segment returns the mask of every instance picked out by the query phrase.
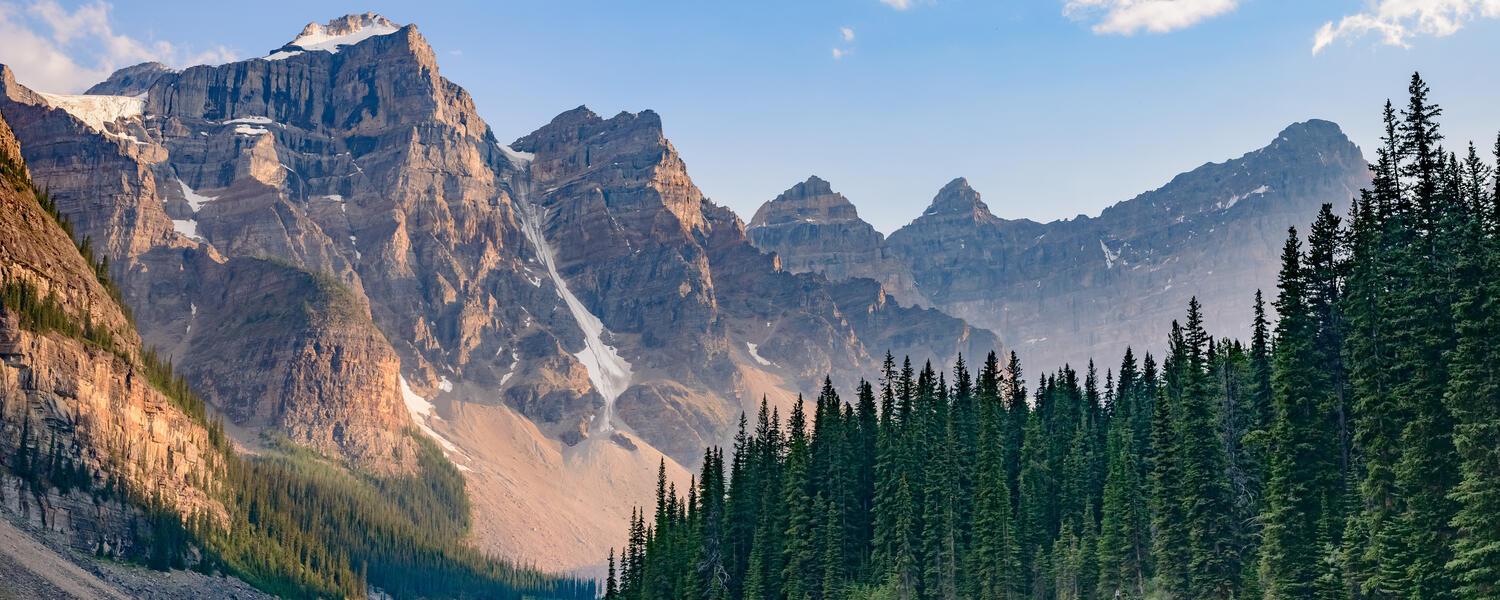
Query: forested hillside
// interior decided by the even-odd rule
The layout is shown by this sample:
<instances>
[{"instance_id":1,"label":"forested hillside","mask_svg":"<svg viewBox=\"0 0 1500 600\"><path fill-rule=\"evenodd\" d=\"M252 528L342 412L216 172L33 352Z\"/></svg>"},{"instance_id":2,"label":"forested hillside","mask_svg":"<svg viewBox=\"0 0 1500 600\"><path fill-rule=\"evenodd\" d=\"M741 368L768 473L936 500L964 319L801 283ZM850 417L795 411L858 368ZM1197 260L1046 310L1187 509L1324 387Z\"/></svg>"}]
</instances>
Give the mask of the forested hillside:
<instances>
[{"instance_id":1,"label":"forested hillside","mask_svg":"<svg viewBox=\"0 0 1500 600\"><path fill-rule=\"evenodd\" d=\"M860 384L847 401L829 383L809 410L800 401L788 418L765 408L742 427L732 450L707 450L700 478L682 492L660 479L656 506L633 517L630 537L618 558L611 556L606 599L1060 598L1494 598L1500 595L1500 342L1500 196L1493 167L1471 143L1462 153L1446 150L1427 85L1414 74L1405 109L1385 105L1385 132L1369 189L1362 191L1346 219L1326 207L1304 235L1293 228L1284 247L1273 316L1258 292L1250 341L1217 338L1205 328L1196 298L1172 326L1164 357L1125 355L1104 370L1064 368L1038 377L1028 391L1019 361L990 355L973 375L961 358L948 370L887 360L880 382Z\"/></svg>"}]
</instances>

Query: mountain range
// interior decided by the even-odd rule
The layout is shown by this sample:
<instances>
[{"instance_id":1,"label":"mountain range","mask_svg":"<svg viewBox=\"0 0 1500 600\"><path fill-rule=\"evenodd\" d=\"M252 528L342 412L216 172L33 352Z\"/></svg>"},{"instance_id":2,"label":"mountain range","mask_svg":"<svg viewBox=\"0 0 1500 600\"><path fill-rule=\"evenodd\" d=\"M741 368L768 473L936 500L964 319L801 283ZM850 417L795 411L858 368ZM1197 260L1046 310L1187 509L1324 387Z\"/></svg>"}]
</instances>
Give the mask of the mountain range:
<instances>
[{"instance_id":1,"label":"mountain range","mask_svg":"<svg viewBox=\"0 0 1500 600\"><path fill-rule=\"evenodd\" d=\"M1118 356L1132 343L1140 350L1161 351L1171 322L1195 295L1205 307L1205 321L1215 333L1247 339L1255 291L1275 289L1278 256L1288 228L1311 222L1323 203L1331 203L1341 215L1371 176L1359 149L1331 121L1312 120L1287 126L1269 145L1223 163L1209 163L1177 176L1162 187L1106 208L1100 215L1046 223L997 217L963 177L946 184L916 220L885 237L858 216L854 205L815 175L760 207L748 230L757 248L777 254L788 271L821 273L835 281L871 277L899 301L934 308L996 333L1028 365L1050 371L1067 363L1080 367L1093 357Z\"/></svg>"},{"instance_id":2,"label":"mountain range","mask_svg":"<svg viewBox=\"0 0 1500 600\"><path fill-rule=\"evenodd\" d=\"M852 203L814 176L761 207L749 224L699 191L652 110L605 117L579 106L507 144L483 122L468 91L440 75L435 54L416 28L365 13L313 24L265 57L175 70L153 62L122 69L81 95L42 94L27 88L0 65L0 109L31 175L108 264L144 346L154 346L219 415L242 451L255 453L283 437L365 472L384 476L420 473L412 428L434 439L464 476L473 506L473 543L483 550L555 570L593 567L625 539L630 510L651 503L658 468L681 486L707 446L730 441L743 411L753 415L763 401L785 414L800 393L815 394L826 376L842 387L877 377L885 355L938 364L1014 349L1035 372L1115 354L1127 343L1165 339L1165 324L1196 294L1215 332L1243 336L1255 289L1275 286L1276 252L1288 226L1308 222L1322 203L1345 204L1369 177L1360 151L1330 122L1292 124L1267 147L1180 175L1168 184L1092 216L1044 224L996 217L962 178L945 186L919 218L887 237L860 219Z\"/></svg>"}]
</instances>

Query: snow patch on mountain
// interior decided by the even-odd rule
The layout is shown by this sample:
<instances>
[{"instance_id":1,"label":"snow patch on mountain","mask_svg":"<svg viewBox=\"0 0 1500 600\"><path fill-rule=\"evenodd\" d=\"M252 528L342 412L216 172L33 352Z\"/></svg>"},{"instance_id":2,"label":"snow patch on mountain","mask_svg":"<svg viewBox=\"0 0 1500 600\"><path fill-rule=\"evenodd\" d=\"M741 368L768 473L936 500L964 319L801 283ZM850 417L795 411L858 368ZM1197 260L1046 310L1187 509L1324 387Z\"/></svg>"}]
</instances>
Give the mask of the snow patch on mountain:
<instances>
[{"instance_id":1,"label":"snow patch on mountain","mask_svg":"<svg viewBox=\"0 0 1500 600\"><path fill-rule=\"evenodd\" d=\"M186 237L193 239L198 239L197 228L197 224L196 220L188 220L172 219L174 231Z\"/></svg>"},{"instance_id":2,"label":"snow patch on mountain","mask_svg":"<svg viewBox=\"0 0 1500 600\"><path fill-rule=\"evenodd\" d=\"M771 366L772 364L770 361L762 357L758 352L758 344L746 342L747 348L750 355L756 362L763 366Z\"/></svg>"},{"instance_id":3,"label":"snow patch on mountain","mask_svg":"<svg viewBox=\"0 0 1500 600\"><path fill-rule=\"evenodd\" d=\"M462 451L453 443L431 428L430 422L435 419L441 419L436 413L434 405L425 398L415 393L410 387L403 375L399 375L400 388L404 403L410 416L419 429L425 433L440 445L444 452L450 459L456 455L463 455ZM472 470L455 462L455 466L461 470Z\"/></svg>"},{"instance_id":4,"label":"snow patch on mountain","mask_svg":"<svg viewBox=\"0 0 1500 600\"><path fill-rule=\"evenodd\" d=\"M281 49L267 56L265 60L281 60L306 52L320 51L332 53L338 53L342 47L356 44L372 37L396 33L402 28L382 16L369 13L361 15L348 15L331 21L325 25L314 22L307 25L295 39Z\"/></svg>"},{"instance_id":5,"label":"snow patch on mountain","mask_svg":"<svg viewBox=\"0 0 1500 600\"><path fill-rule=\"evenodd\" d=\"M1112 269L1115 263L1119 258L1119 254L1110 250L1101 238L1099 243L1105 257L1107 269Z\"/></svg>"},{"instance_id":6,"label":"snow patch on mountain","mask_svg":"<svg viewBox=\"0 0 1500 600\"><path fill-rule=\"evenodd\" d=\"M517 151L506 145L495 143L497 147L508 160L515 166L523 168L534 160L535 156L534 153Z\"/></svg>"},{"instance_id":7,"label":"snow patch on mountain","mask_svg":"<svg viewBox=\"0 0 1500 600\"><path fill-rule=\"evenodd\" d=\"M121 119L142 116L144 109L145 101L143 97L96 95L72 95L39 93L49 107L64 110L97 132L138 142L134 137L109 132L105 127L105 123L111 123Z\"/></svg>"},{"instance_id":8,"label":"snow patch on mountain","mask_svg":"<svg viewBox=\"0 0 1500 600\"><path fill-rule=\"evenodd\" d=\"M1219 202L1217 206L1220 209L1226 210L1232 207L1239 202L1251 196L1264 194L1272 190L1268 186L1262 185L1247 193L1240 195L1236 195L1225 201Z\"/></svg>"},{"instance_id":9,"label":"snow patch on mountain","mask_svg":"<svg viewBox=\"0 0 1500 600\"><path fill-rule=\"evenodd\" d=\"M206 203L214 200L216 198L197 193L179 178L177 181L186 200L195 213Z\"/></svg>"},{"instance_id":10,"label":"snow patch on mountain","mask_svg":"<svg viewBox=\"0 0 1500 600\"><path fill-rule=\"evenodd\" d=\"M541 229L543 209L527 201L529 182L515 186L516 198L521 207L520 214L523 234L536 249L538 257L546 268L555 288L584 334L585 348L574 355L585 367L592 384L603 397L605 402L604 417L599 427L600 432L614 431L613 415L615 400L629 387L632 377L632 366L611 346L602 340L607 331L599 318L590 312L571 291L555 265L555 254Z\"/></svg>"}]
</instances>

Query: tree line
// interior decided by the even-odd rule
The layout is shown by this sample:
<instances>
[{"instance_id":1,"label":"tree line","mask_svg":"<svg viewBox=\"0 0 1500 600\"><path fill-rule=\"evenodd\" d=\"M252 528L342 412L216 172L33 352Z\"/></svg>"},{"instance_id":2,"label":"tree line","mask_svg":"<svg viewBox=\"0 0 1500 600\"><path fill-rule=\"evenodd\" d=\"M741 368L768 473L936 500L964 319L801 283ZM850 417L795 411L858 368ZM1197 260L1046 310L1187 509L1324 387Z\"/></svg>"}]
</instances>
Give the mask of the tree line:
<instances>
[{"instance_id":1,"label":"tree line","mask_svg":"<svg viewBox=\"0 0 1500 600\"><path fill-rule=\"evenodd\" d=\"M973 374L961 356L947 371L886 358L879 382L861 382L846 402L827 380L809 409L800 397L788 416L762 405L752 424L743 416L732 449L707 449L701 472L680 492L659 471L655 508L634 513L622 552L610 554L604 595L607 600L702 598L713 600L1221 598L1416 599L1500 598L1500 178L1471 142L1463 156L1445 149L1428 85L1414 73L1406 107L1384 106L1384 134L1367 188L1342 218L1326 204L1304 236L1292 228L1284 245L1272 320L1260 292L1249 342L1212 337L1195 298L1171 329L1163 356L1125 354L1101 376L1092 362L1081 372L1067 366L1037 378L1029 391L1017 357L989 355Z\"/></svg>"}]
</instances>

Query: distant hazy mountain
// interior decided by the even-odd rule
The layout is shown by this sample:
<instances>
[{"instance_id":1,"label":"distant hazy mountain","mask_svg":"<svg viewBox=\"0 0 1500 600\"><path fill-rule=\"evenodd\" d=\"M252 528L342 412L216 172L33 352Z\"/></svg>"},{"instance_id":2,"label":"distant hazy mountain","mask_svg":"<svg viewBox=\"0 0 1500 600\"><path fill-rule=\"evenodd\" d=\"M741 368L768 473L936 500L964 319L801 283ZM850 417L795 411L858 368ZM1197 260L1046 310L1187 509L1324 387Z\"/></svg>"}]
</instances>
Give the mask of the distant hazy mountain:
<instances>
[{"instance_id":1,"label":"distant hazy mountain","mask_svg":"<svg viewBox=\"0 0 1500 600\"><path fill-rule=\"evenodd\" d=\"M1190 297L1202 300L1210 332L1220 336L1247 337L1254 291L1262 287L1273 298L1278 254L1288 227L1308 224L1322 203L1332 203L1341 215L1370 176L1360 150L1331 122L1316 120L1289 125L1266 147L1222 163L1210 163L1180 175L1162 187L1105 209L1101 215L1047 223L997 218L964 179L957 179L942 188L922 215L885 239L855 216L853 206L815 177L761 207L749 233L760 248L775 253L792 270L822 272L835 279L857 276L877 279L894 292L995 332L1033 368L1053 369L1066 361L1078 365L1093 357L1118 357L1127 344L1155 351L1162 347L1172 319L1181 316Z\"/></svg>"}]
</instances>

